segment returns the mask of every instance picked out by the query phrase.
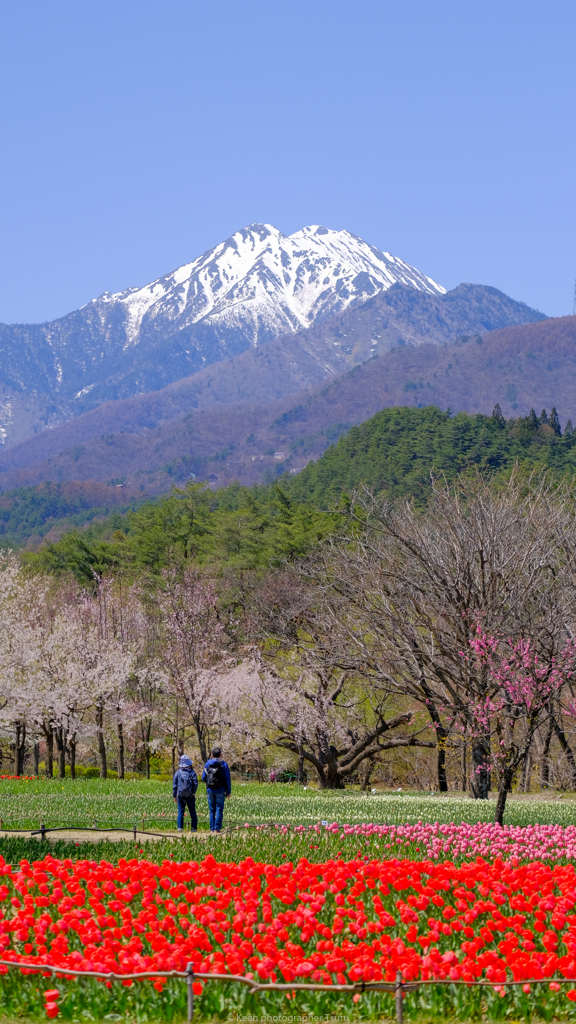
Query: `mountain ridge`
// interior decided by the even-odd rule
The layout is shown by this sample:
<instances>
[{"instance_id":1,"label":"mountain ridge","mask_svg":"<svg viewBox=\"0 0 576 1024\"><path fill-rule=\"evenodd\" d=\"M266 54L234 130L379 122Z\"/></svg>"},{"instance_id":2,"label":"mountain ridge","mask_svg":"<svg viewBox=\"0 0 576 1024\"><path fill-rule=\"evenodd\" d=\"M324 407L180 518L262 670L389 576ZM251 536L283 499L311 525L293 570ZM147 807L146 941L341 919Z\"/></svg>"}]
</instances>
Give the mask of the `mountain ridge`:
<instances>
[{"instance_id":1,"label":"mountain ridge","mask_svg":"<svg viewBox=\"0 0 576 1024\"><path fill-rule=\"evenodd\" d=\"M311 458L317 458L339 434L388 407L406 405L413 407L432 405L457 411L488 413L499 402L506 417L526 415L531 408L556 406L564 424L569 417L576 421L576 317L564 317L495 331L478 338L462 338L450 345L398 345L343 374L335 375L309 389L268 402L213 403L138 432L101 435L46 456L44 445L64 442L63 430L70 430L73 424L42 435L23 445L0 453L0 486L5 490L46 481L101 480L120 479L129 490L141 488L150 494L167 490L173 483L185 481L192 473L220 487L236 479L249 485L302 469Z\"/></svg>"},{"instance_id":2,"label":"mountain ridge","mask_svg":"<svg viewBox=\"0 0 576 1024\"><path fill-rule=\"evenodd\" d=\"M542 318L543 314L511 299L494 289L484 288L477 314L483 306L488 315L473 316L470 294L446 293L444 288L408 264L345 231L335 231L315 225L287 237L270 225L251 225L184 266L147 285L112 294L107 292L58 320L43 324L0 325L0 445L8 446L90 411L103 403L153 392L227 359L309 330L392 293L387 309L386 339L374 339L380 351L385 343L453 340L456 324L462 333ZM346 343L328 331L322 344L331 343L335 351L322 357L328 373L346 371ZM348 366L370 356L370 346L348 358ZM315 370L310 380L300 377L299 386L311 385L318 376ZM463 285L460 289L478 289L482 286Z\"/></svg>"},{"instance_id":3,"label":"mountain ridge","mask_svg":"<svg viewBox=\"0 0 576 1024\"><path fill-rule=\"evenodd\" d=\"M105 401L157 389L213 363L282 335L293 332L363 301L399 281L413 289L441 295L445 289L400 259L377 249L350 233L312 226L287 237L271 225L250 225L196 259L147 285L115 293L106 292L58 320L42 324L0 324L0 441L13 437L16 411L24 403L25 429L41 429L83 412Z\"/></svg>"},{"instance_id":4,"label":"mountain ridge","mask_svg":"<svg viewBox=\"0 0 576 1024\"><path fill-rule=\"evenodd\" d=\"M474 285L463 285L441 296L427 295L397 284L361 305L322 321L302 332L282 337L205 368L193 376L177 381L158 391L106 403L51 430L41 432L0 452L0 486L3 471L42 459L53 458L66 448L81 445L94 438L114 432L141 433L196 410L216 405L237 406L239 402L265 404L317 387L377 355L385 355L392 347L453 342L467 330L473 335L491 325L541 315L492 288Z\"/></svg>"}]
</instances>

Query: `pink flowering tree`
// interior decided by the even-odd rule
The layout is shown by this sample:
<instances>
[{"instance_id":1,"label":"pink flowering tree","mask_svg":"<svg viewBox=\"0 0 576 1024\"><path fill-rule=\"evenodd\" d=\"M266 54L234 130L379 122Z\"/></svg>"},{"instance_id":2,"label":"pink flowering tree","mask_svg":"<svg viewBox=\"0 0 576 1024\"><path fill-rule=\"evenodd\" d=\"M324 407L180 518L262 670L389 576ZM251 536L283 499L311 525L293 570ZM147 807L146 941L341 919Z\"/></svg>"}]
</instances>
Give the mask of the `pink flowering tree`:
<instances>
[{"instance_id":1,"label":"pink flowering tree","mask_svg":"<svg viewBox=\"0 0 576 1024\"><path fill-rule=\"evenodd\" d=\"M485 748L489 754L487 764L477 766L478 771L495 773L498 781L498 792L495 821L502 825L507 795L511 790L514 778L524 765L537 729L553 715L555 706L576 672L576 639L568 639L557 655L546 654L533 639L515 639L491 636L484 632L478 623L475 636L470 640L471 654L462 655L477 662L478 675L484 675L487 684L482 695L474 700L468 720L474 722L472 732L490 739Z\"/></svg>"}]
</instances>

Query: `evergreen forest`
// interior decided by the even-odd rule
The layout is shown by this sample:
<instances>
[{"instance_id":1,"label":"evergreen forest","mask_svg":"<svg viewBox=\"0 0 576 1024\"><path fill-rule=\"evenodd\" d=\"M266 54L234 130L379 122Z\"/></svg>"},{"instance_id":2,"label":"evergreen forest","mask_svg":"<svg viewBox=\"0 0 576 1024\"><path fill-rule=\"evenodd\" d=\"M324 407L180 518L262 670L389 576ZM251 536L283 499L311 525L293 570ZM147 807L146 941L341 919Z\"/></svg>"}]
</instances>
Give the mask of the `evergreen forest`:
<instances>
[{"instance_id":1,"label":"evergreen forest","mask_svg":"<svg viewBox=\"0 0 576 1024\"><path fill-rule=\"evenodd\" d=\"M430 406L422 408L397 407L383 410L369 420L350 429L315 462L310 463L298 476L282 476L275 484L247 488L236 484L214 491L198 480L142 505L100 513L90 525L68 530L57 543L47 543L38 551L25 554L25 560L32 569L58 574L72 573L80 583L91 583L97 574L121 570L130 575L157 574L175 561L243 571L257 570L305 555L322 539L339 531L343 519L338 510L346 508L354 491L363 487L392 498L412 498L418 506L426 505L435 477L452 483L459 474L479 471L484 476L505 480L516 464L525 472L547 470L558 480L576 473L576 435L569 421L562 432L555 409L506 421L497 405L491 416L455 414ZM40 498L35 488L19 489L17 504L0 510L6 540L13 546L21 543L31 522L38 523L43 511L50 511L48 496L56 506L51 513L58 515L58 497L54 487Z\"/></svg>"}]
</instances>

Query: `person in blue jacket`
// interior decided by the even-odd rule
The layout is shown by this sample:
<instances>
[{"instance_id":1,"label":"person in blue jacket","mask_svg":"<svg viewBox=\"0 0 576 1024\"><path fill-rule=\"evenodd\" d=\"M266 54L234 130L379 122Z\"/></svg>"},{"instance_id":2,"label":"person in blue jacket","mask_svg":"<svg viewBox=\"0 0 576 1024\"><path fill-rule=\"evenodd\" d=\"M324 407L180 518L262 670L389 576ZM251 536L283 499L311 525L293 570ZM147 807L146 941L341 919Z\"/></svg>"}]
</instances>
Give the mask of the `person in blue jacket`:
<instances>
[{"instance_id":1,"label":"person in blue jacket","mask_svg":"<svg viewBox=\"0 0 576 1024\"><path fill-rule=\"evenodd\" d=\"M178 769L174 775L173 782L173 796L177 803L178 812L177 821L178 832L182 832L185 811L188 807L191 821L191 832L197 832L197 816L195 802L195 796L198 785L198 781L191 759L184 755L180 759Z\"/></svg>"},{"instance_id":2,"label":"person in blue jacket","mask_svg":"<svg viewBox=\"0 0 576 1024\"><path fill-rule=\"evenodd\" d=\"M212 756L205 764L201 779L207 785L207 795L210 819L210 833L220 833L222 828L223 813L225 800L231 796L231 782L229 766L222 758L222 752L220 747L213 747Z\"/></svg>"}]
</instances>

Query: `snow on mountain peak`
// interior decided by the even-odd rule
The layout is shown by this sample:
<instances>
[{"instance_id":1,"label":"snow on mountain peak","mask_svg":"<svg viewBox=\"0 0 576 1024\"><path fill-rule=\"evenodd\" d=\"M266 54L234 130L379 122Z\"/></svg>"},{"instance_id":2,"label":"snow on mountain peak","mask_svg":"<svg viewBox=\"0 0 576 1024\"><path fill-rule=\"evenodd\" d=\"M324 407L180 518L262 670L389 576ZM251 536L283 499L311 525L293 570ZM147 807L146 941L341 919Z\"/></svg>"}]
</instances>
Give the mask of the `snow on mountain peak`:
<instances>
[{"instance_id":1,"label":"snow on mountain peak","mask_svg":"<svg viewBox=\"0 0 576 1024\"><path fill-rule=\"evenodd\" d=\"M443 294L445 289L403 261L372 246L346 230L337 231L320 225L308 225L288 237L270 224L250 224L188 264L141 288L131 288L119 293L107 293L92 301L106 316L111 306L124 311L125 349L138 343L143 331L164 331L170 323L175 331L202 323L228 335L240 332L255 346L281 334L294 332L367 299L397 283L434 294Z\"/></svg>"}]
</instances>

